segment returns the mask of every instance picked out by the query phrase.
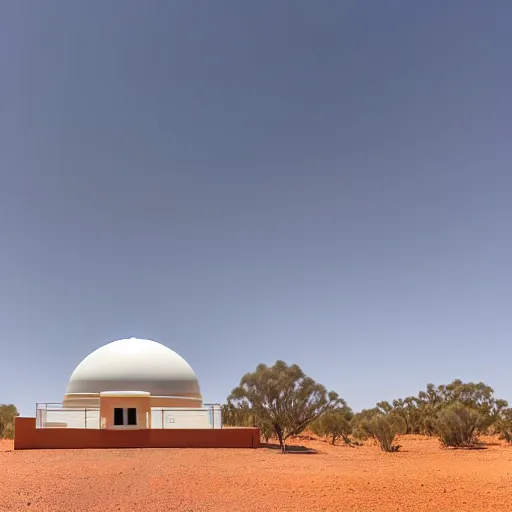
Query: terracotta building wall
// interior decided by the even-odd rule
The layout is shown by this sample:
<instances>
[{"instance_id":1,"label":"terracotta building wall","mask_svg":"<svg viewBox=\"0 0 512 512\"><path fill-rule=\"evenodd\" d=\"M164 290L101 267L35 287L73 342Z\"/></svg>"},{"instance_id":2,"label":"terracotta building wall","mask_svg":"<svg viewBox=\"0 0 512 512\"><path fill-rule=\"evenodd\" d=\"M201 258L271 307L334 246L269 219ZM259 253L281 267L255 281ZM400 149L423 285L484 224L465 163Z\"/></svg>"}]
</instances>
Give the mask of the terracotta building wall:
<instances>
[{"instance_id":1,"label":"terracotta building wall","mask_svg":"<svg viewBox=\"0 0 512 512\"><path fill-rule=\"evenodd\" d=\"M146 417L150 428L151 424L151 416L150 397L140 396L131 397L114 396L100 397L100 425L103 418L105 422L105 428L119 430L119 427L114 426L114 408L118 407L122 408L135 407L137 410L137 425L133 426L123 426L124 429L133 430L144 428L146 428Z\"/></svg>"},{"instance_id":2,"label":"terracotta building wall","mask_svg":"<svg viewBox=\"0 0 512 512\"><path fill-rule=\"evenodd\" d=\"M93 448L215 448L257 448L260 444L260 436L259 429L255 428L192 429L172 429L114 430L53 428L37 429L35 418L16 417L15 422L14 450L31 449L70 449Z\"/></svg>"}]
</instances>

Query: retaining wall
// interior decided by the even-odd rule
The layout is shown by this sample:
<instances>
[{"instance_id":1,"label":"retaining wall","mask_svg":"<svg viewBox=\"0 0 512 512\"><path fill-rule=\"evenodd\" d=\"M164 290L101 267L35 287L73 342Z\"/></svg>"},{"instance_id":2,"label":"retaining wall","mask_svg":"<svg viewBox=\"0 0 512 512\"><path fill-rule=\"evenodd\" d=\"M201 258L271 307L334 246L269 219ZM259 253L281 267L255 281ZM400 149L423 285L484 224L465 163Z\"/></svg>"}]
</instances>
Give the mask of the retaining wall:
<instances>
[{"instance_id":1,"label":"retaining wall","mask_svg":"<svg viewBox=\"0 0 512 512\"><path fill-rule=\"evenodd\" d=\"M189 429L162 429L125 430L54 428L36 428L36 418L18 417L15 420L14 450L33 449L133 448L256 448L260 446L260 430L256 428Z\"/></svg>"}]
</instances>

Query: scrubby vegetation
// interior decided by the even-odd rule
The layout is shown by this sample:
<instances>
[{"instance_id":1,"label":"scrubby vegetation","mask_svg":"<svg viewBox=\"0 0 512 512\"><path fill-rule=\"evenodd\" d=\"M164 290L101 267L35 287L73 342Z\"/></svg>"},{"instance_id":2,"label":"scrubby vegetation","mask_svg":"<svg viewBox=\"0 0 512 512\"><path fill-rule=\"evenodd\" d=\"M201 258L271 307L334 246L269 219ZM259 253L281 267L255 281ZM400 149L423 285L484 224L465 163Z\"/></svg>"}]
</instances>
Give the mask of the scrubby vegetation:
<instances>
[{"instance_id":1,"label":"scrubby vegetation","mask_svg":"<svg viewBox=\"0 0 512 512\"><path fill-rule=\"evenodd\" d=\"M351 409L346 405L345 401L342 401L340 407L326 412L319 417L309 425L310 430L317 435L321 437L330 437L333 445L339 437L347 444L351 444L350 434L352 433L352 426L351 421L354 415Z\"/></svg>"},{"instance_id":2,"label":"scrubby vegetation","mask_svg":"<svg viewBox=\"0 0 512 512\"><path fill-rule=\"evenodd\" d=\"M493 426L494 433L499 435L499 438L509 443L512 443L512 408L507 408L502 411L496 420Z\"/></svg>"},{"instance_id":3,"label":"scrubby vegetation","mask_svg":"<svg viewBox=\"0 0 512 512\"><path fill-rule=\"evenodd\" d=\"M472 447L476 445L478 435L485 423L485 417L477 411L460 403L454 403L447 406L441 410L436 421L435 430L443 445L449 447Z\"/></svg>"},{"instance_id":4,"label":"scrubby vegetation","mask_svg":"<svg viewBox=\"0 0 512 512\"><path fill-rule=\"evenodd\" d=\"M401 446L397 444L393 444L399 431L399 420L391 415L384 415L378 414L369 423L368 428L371 434L379 444L382 450L386 452L395 452L399 450Z\"/></svg>"},{"instance_id":5,"label":"scrubby vegetation","mask_svg":"<svg viewBox=\"0 0 512 512\"><path fill-rule=\"evenodd\" d=\"M11 404L0 404L0 438L13 439L14 435L14 421L15 417L19 415L18 411L15 405Z\"/></svg>"},{"instance_id":6,"label":"scrubby vegetation","mask_svg":"<svg viewBox=\"0 0 512 512\"><path fill-rule=\"evenodd\" d=\"M348 444L354 444L355 440L374 439L385 452L397 452L401 446L396 443L397 436L408 434L419 434L439 437L442 446L456 448L471 448L476 446L480 435L486 433L499 435L501 439L512 443L512 409L505 400L496 398L493 389L484 383L464 382L457 380L445 385L429 384L415 396L380 402L374 407L354 414L345 401L333 392L327 393L324 387L305 375L297 365L289 366L279 360L273 367L259 365L255 372L246 374L228 398L228 402L223 409L223 421L228 426L259 426L266 441L275 435L284 451L286 438L296 436L308 428L316 435L329 438L333 445L339 438Z\"/></svg>"},{"instance_id":7,"label":"scrubby vegetation","mask_svg":"<svg viewBox=\"0 0 512 512\"><path fill-rule=\"evenodd\" d=\"M496 435L501 439L512 444L512 410L506 401L495 397L493 389L484 383L463 382L457 379L449 384L436 386L430 383L416 396L378 402L374 408L354 413L345 400L304 374L299 366L277 361L273 366L259 365L254 372L245 374L222 408L223 423L227 426L254 426L259 428L263 439L268 443L271 438L276 438L282 451L286 452L286 442L289 438L298 436L307 429L320 437L325 437L334 445L338 441L353 446L366 439L374 439L384 452L396 452L401 448L397 441L400 435L419 434L438 437L443 446L453 448L472 448L478 445L479 436L485 433ZM0 405L0 438L14 438L14 420L18 413L15 405Z\"/></svg>"}]
</instances>

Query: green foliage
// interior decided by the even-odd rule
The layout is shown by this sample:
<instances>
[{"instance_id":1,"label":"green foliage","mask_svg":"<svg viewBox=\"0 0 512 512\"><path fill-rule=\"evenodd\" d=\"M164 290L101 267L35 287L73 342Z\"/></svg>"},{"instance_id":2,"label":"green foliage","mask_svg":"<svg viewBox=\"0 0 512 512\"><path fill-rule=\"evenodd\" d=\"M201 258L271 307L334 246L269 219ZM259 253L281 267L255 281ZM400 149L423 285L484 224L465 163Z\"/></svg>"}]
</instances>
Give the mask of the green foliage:
<instances>
[{"instance_id":1,"label":"green foliage","mask_svg":"<svg viewBox=\"0 0 512 512\"><path fill-rule=\"evenodd\" d=\"M495 422L494 427L494 432L499 435L499 438L509 443L512 443L512 408L508 408L501 411L498 417Z\"/></svg>"},{"instance_id":2,"label":"green foliage","mask_svg":"<svg viewBox=\"0 0 512 512\"><path fill-rule=\"evenodd\" d=\"M422 434L431 436L436 434L437 424L440 415L444 409L453 404L461 404L470 409L477 412L481 415L481 423L478 428L482 431L492 426L501 416L501 412L509 406L505 400L494 398L494 390L489 386L483 383L463 382L458 379L449 384L437 386L433 384L428 384L425 391L421 391L417 397L410 397L394 400L391 405L387 402L379 402L376 409L385 414L393 414L401 418L403 422L401 433L406 434Z\"/></svg>"},{"instance_id":3,"label":"green foliage","mask_svg":"<svg viewBox=\"0 0 512 512\"><path fill-rule=\"evenodd\" d=\"M405 429L405 422L388 402L379 402L375 408L364 410L354 415L351 423L354 437L363 440L373 438L377 441L383 451L390 452L395 452L399 450L400 445L392 445L397 434L402 433Z\"/></svg>"},{"instance_id":4,"label":"green foliage","mask_svg":"<svg viewBox=\"0 0 512 512\"><path fill-rule=\"evenodd\" d=\"M317 435L322 437L326 436L330 437L333 445L334 445L337 439L341 437L345 443L350 444L351 442L349 436L352 432L352 428L351 421L354 415L351 409L346 405L345 401L342 401L343 405L340 407L326 412L320 416L310 424L311 430Z\"/></svg>"},{"instance_id":5,"label":"green foliage","mask_svg":"<svg viewBox=\"0 0 512 512\"><path fill-rule=\"evenodd\" d=\"M267 444L272 437L273 437L274 433L274 427L270 424L268 422L262 421L258 425L260 429L261 435L264 439Z\"/></svg>"},{"instance_id":6,"label":"green foliage","mask_svg":"<svg viewBox=\"0 0 512 512\"><path fill-rule=\"evenodd\" d=\"M489 430L499 433L502 439L512 442L512 409L508 409L508 402L495 398L493 388L481 382L477 383L470 382L466 383L456 379L451 384L436 386L428 383L425 391L421 391L417 397L411 396L404 399L396 399L391 402L383 401L377 403L375 408L367 409L355 414L351 422L352 433L355 438L364 440L372 437L376 439L384 450L392 449L394 436L398 434L415 434L438 435L445 446L473 446L479 433Z\"/></svg>"},{"instance_id":7,"label":"green foliage","mask_svg":"<svg viewBox=\"0 0 512 512\"><path fill-rule=\"evenodd\" d=\"M3 432L3 438L8 439L14 439L14 425L13 423L9 423L4 427Z\"/></svg>"},{"instance_id":8,"label":"green foliage","mask_svg":"<svg viewBox=\"0 0 512 512\"><path fill-rule=\"evenodd\" d=\"M311 378L305 375L298 365L288 366L284 361L277 361L272 367L262 364L258 365L255 372L245 374L242 378L238 387L234 389L228 399L228 403L235 407L248 407L256 417L266 425L271 425L278 438L282 452L286 449L285 443L288 438L299 434L311 423L322 414L343 404L336 393L326 391L325 387L317 383Z\"/></svg>"},{"instance_id":9,"label":"green foliage","mask_svg":"<svg viewBox=\"0 0 512 512\"><path fill-rule=\"evenodd\" d=\"M415 396L378 402L375 407L353 414L348 405L334 393L328 394L323 386L306 376L297 365L289 366L279 360L273 367L259 365L254 373L249 373L242 378L240 386L233 391L224 410L224 422L229 425L257 425L267 440L275 433L284 451L286 438L299 434L308 426L318 435L330 437L333 444L340 438L346 440L375 438L384 451L396 451L399 447L393 444L396 434L420 434L439 437L444 446L463 447L473 447L479 435L485 432L495 433L508 442L512 443L512 410L506 401L495 397L493 388L482 382L462 382L459 378L446 385L429 384Z\"/></svg>"},{"instance_id":10,"label":"green foliage","mask_svg":"<svg viewBox=\"0 0 512 512\"><path fill-rule=\"evenodd\" d=\"M356 439L363 440L373 437L372 432L370 428L370 422L375 416L383 414L379 408L376 407L372 409L364 409L360 412L355 414L351 421L352 434Z\"/></svg>"},{"instance_id":11,"label":"green foliage","mask_svg":"<svg viewBox=\"0 0 512 512\"><path fill-rule=\"evenodd\" d=\"M222 406L222 420L224 425L235 427L258 427L262 436L267 443L273 434L273 426L256 415L246 402L238 404L229 403Z\"/></svg>"},{"instance_id":12,"label":"green foliage","mask_svg":"<svg viewBox=\"0 0 512 512\"><path fill-rule=\"evenodd\" d=\"M384 452L397 452L401 446L393 444L395 438L403 424L397 416L393 416L390 412L390 414L377 414L368 422L368 428L372 435L377 441Z\"/></svg>"},{"instance_id":13,"label":"green foliage","mask_svg":"<svg viewBox=\"0 0 512 512\"><path fill-rule=\"evenodd\" d=\"M229 403L222 406L222 420L223 424L227 426L238 427L247 427L254 426L255 421L254 416L251 410L247 404L239 404L235 405L231 403Z\"/></svg>"},{"instance_id":14,"label":"green foliage","mask_svg":"<svg viewBox=\"0 0 512 512\"><path fill-rule=\"evenodd\" d=\"M15 405L11 404L0 404L0 437L12 439L14 435L14 421L15 417L19 416L18 410Z\"/></svg>"},{"instance_id":15,"label":"green foliage","mask_svg":"<svg viewBox=\"0 0 512 512\"><path fill-rule=\"evenodd\" d=\"M479 431L486 425L486 419L481 412L469 406L459 402L454 402L442 409L439 414L435 424L435 430L442 444L447 447L474 447L476 443Z\"/></svg>"}]
</instances>

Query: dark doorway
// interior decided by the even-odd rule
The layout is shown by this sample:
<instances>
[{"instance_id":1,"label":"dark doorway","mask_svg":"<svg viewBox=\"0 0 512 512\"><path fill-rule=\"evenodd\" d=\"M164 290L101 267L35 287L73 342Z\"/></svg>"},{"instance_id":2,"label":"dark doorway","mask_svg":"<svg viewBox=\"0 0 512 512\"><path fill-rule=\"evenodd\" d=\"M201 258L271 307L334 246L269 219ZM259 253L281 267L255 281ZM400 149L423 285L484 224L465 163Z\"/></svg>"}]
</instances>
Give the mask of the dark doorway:
<instances>
[{"instance_id":1,"label":"dark doorway","mask_svg":"<svg viewBox=\"0 0 512 512\"><path fill-rule=\"evenodd\" d=\"M123 408L114 408L114 425L118 426L119 425L120 426L124 424L123 412Z\"/></svg>"},{"instance_id":2,"label":"dark doorway","mask_svg":"<svg viewBox=\"0 0 512 512\"><path fill-rule=\"evenodd\" d=\"M135 408L128 408L127 411L127 424L130 425L137 425L137 409Z\"/></svg>"}]
</instances>

